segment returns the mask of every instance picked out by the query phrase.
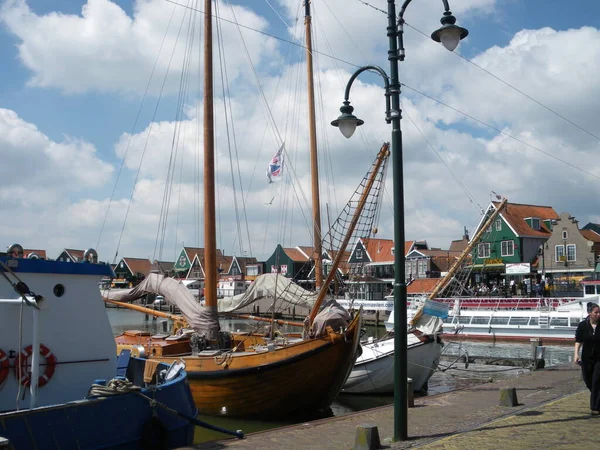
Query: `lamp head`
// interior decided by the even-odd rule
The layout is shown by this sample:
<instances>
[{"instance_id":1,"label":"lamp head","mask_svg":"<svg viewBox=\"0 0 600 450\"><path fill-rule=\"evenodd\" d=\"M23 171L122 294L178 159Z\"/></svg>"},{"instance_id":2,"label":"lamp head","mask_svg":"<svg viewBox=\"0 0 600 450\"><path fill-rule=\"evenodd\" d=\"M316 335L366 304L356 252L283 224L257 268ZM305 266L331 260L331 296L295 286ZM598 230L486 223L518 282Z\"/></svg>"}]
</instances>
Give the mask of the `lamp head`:
<instances>
[{"instance_id":1,"label":"lamp head","mask_svg":"<svg viewBox=\"0 0 600 450\"><path fill-rule=\"evenodd\" d=\"M446 11L440 21L442 25L440 28L432 33L431 37L434 41L442 43L447 50L454 51L460 40L464 39L468 34L468 30L459 26L455 25L456 19L450 11Z\"/></svg>"},{"instance_id":2,"label":"lamp head","mask_svg":"<svg viewBox=\"0 0 600 450\"><path fill-rule=\"evenodd\" d=\"M350 138L353 134L357 126L364 124L364 121L355 117L352 113L354 109L350 104L349 100L345 100L342 107L340 109L341 115L335 120L331 122L331 125L339 127L340 131L346 138Z\"/></svg>"}]
</instances>

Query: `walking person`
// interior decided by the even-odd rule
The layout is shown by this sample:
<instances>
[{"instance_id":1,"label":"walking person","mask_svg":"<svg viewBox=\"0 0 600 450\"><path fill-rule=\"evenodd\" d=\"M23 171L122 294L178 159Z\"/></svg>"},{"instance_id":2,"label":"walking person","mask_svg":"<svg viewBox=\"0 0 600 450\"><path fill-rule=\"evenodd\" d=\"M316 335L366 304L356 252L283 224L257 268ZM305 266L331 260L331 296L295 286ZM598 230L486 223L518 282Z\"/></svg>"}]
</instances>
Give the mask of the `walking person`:
<instances>
[{"instance_id":1,"label":"walking person","mask_svg":"<svg viewBox=\"0 0 600 450\"><path fill-rule=\"evenodd\" d=\"M598 304L590 302L587 305L588 317L579 323L575 335L575 348L574 361L581 366L583 380L590 391L590 407L592 415L600 415L600 327L597 326L600 322L600 308Z\"/></svg>"}]
</instances>

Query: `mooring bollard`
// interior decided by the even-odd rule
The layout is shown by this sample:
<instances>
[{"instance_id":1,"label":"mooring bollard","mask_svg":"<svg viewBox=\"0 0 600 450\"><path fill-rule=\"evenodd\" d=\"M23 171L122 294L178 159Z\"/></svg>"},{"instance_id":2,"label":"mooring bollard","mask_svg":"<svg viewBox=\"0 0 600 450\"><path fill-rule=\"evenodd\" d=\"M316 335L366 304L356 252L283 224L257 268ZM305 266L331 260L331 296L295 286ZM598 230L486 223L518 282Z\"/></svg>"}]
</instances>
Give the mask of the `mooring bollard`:
<instances>
[{"instance_id":1,"label":"mooring bollard","mask_svg":"<svg viewBox=\"0 0 600 450\"><path fill-rule=\"evenodd\" d=\"M517 394L516 393L516 388L500 388L500 406L506 406L511 407L518 406Z\"/></svg>"},{"instance_id":2,"label":"mooring bollard","mask_svg":"<svg viewBox=\"0 0 600 450\"><path fill-rule=\"evenodd\" d=\"M544 360L545 352L545 348L542 344L542 338L531 338L530 341L531 361L532 369L534 370L541 369L545 367L545 358Z\"/></svg>"},{"instance_id":3,"label":"mooring bollard","mask_svg":"<svg viewBox=\"0 0 600 450\"><path fill-rule=\"evenodd\" d=\"M412 378L407 378L407 392L408 406L409 408L414 407L414 395L413 382Z\"/></svg>"},{"instance_id":4,"label":"mooring bollard","mask_svg":"<svg viewBox=\"0 0 600 450\"><path fill-rule=\"evenodd\" d=\"M358 426L357 426L354 445L353 450L375 450L380 448L381 446L377 425L373 424L363 424Z\"/></svg>"}]
</instances>

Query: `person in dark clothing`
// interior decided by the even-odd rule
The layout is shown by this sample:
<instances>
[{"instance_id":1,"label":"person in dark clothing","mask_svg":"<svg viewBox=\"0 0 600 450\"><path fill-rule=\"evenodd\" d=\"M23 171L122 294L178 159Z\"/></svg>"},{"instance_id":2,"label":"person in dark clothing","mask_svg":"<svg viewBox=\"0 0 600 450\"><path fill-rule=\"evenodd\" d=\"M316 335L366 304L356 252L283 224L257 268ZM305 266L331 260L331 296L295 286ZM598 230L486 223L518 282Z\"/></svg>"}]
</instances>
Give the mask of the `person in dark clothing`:
<instances>
[{"instance_id":1,"label":"person in dark clothing","mask_svg":"<svg viewBox=\"0 0 600 450\"><path fill-rule=\"evenodd\" d=\"M600 322L600 308L598 304L590 302L587 305L588 317L579 323L575 335L575 348L574 363L581 365L583 380L590 391L590 407L592 415L600 415L600 327L597 326Z\"/></svg>"}]
</instances>

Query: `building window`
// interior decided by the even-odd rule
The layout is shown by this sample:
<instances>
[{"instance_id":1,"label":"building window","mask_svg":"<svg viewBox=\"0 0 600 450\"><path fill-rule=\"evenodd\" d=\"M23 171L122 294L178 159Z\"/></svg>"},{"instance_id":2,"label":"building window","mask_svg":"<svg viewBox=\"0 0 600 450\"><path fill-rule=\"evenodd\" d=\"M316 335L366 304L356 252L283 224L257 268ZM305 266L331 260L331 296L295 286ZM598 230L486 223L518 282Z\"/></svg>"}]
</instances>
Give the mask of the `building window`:
<instances>
[{"instance_id":1,"label":"building window","mask_svg":"<svg viewBox=\"0 0 600 450\"><path fill-rule=\"evenodd\" d=\"M391 250L391 255L394 256L395 254L395 247L392 247Z\"/></svg>"},{"instance_id":2,"label":"building window","mask_svg":"<svg viewBox=\"0 0 600 450\"><path fill-rule=\"evenodd\" d=\"M478 258L489 258L490 256L490 243L482 243L478 245Z\"/></svg>"},{"instance_id":3,"label":"building window","mask_svg":"<svg viewBox=\"0 0 600 450\"><path fill-rule=\"evenodd\" d=\"M418 276L419 278L423 278L426 277L427 267L427 260L421 260L419 261Z\"/></svg>"},{"instance_id":4,"label":"building window","mask_svg":"<svg viewBox=\"0 0 600 450\"><path fill-rule=\"evenodd\" d=\"M564 251L564 246L562 245L559 245L555 246L555 262L559 262L564 261L564 256L565 258Z\"/></svg>"},{"instance_id":5,"label":"building window","mask_svg":"<svg viewBox=\"0 0 600 450\"><path fill-rule=\"evenodd\" d=\"M540 219L538 218L532 218L532 228L535 230L540 230Z\"/></svg>"},{"instance_id":6,"label":"building window","mask_svg":"<svg viewBox=\"0 0 600 450\"><path fill-rule=\"evenodd\" d=\"M358 260L362 260L363 256L363 252L362 249L357 249L356 252L356 259Z\"/></svg>"},{"instance_id":7,"label":"building window","mask_svg":"<svg viewBox=\"0 0 600 450\"><path fill-rule=\"evenodd\" d=\"M572 261L576 261L576 245L574 244L571 244L567 245L567 261L572 262Z\"/></svg>"},{"instance_id":8,"label":"building window","mask_svg":"<svg viewBox=\"0 0 600 450\"><path fill-rule=\"evenodd\" d=\"M567 240L568 238L568 233L566 229L563 229L562 234L562 238L563 240Z\"/></svg>"},{"instance_id":9,"label":"building window","mask_svg":"<svg viewBox=\"0 0 600 450\"><path fill-rule=\"evenodd\" d=\"M501 231L502 228L502 224L501 219L497 219L495 222L495 230L497 231Z\"/></svg>"},{"instance_id":10,"label":"building window","mask_svg":"<svg viewBox=\"0 0 600 450\"><path fill-rule=\"evenodd\" d=\"M511 240L507 241L502 241L501 244L501 256L513 256L514 254L514 242Z\"/></svg>"}]
</instances>

